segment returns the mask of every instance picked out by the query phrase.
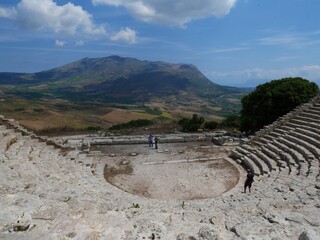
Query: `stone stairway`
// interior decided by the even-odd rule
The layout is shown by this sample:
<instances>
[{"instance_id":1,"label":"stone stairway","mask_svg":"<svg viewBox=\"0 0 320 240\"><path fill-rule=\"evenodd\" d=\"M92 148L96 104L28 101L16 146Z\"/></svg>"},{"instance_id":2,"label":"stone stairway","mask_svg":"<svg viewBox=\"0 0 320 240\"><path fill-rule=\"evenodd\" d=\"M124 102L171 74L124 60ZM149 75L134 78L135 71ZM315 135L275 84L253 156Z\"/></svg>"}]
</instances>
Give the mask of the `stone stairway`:
<instances>
[{"instance_id":1,"label":"stone stairway","mask_svg":"<svg viewBox=\"0 0 320 240\"><path fill-rule=\"evenodd\" d=\"M290 186L297 186L292 188L304 192L303 190L310 187L314 189L318 186L320 171L319 163L320 159L320 96L318 96L310 102L302 105L286 115L282 117L271 125L265 127L261 130L247 143L237 147L230 156L245 168L249 168L258 176L262 177L266 181L272 172L278 172L277 176L274 181L283 185ZM295 179L299 179L299 182L303 183L301 186L295 183Z\"/></svg>"}]
</instances>

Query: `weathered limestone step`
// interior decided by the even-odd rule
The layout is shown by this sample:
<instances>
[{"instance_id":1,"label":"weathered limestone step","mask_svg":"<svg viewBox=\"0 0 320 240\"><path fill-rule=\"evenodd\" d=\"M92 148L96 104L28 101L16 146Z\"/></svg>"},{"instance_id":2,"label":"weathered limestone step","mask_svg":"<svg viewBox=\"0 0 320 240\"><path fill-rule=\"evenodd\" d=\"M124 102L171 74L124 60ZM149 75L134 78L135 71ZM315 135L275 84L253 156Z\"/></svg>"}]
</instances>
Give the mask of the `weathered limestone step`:
<instances>
[{"instance_id":1,"label":"weathered limestone step","mask_svg":"<svg viewBox=\"0 0 320 240\"><path fill-rule=\"evenodd\" d=\"M315 157L319 158L320 154L320 149L317 147L318 143L317 141L302 134L300 134L296 132L293 132L289 135L285 136L285 138L295 142L295 143L300 144L309 150Z\"/></svg>"},{"instance_id":2,"label":"weathered limestone step","mask_svg":"<svg viewBox=\"0 0 320 240\"><path fill-rule=\"evenodd\" d=\"M315 110L311 108L307 109L302 113L309 113L319 117L320 111L319 110Z\"/></svg>"},{"instance_id":3,"label":"weathered limestone step","mask_svg":"<svg viewBox=\"0 0 320 240\"><path fill-rule=\"evenodd\" d=\"M271 151L266 147L262 147L264 148L261 148L262 153L266 155L276 163L271 165L274 165L272 166L276 165L278 170L281 170L279 169L283 166L280 163L280 156Z\"/></svg>"},{"instance_id":4,"label":"weathered limestone step","mask_svg":"<svg viewBox=\"0 0 320 240\"><path fill-rule=\"evenodd\" d=\"M279 149L274 143L270 143L266 145L266 149L267 148L271 151L275 153L280 157L279 161L282 167L288 167L289 169L289 171L291 171L291 167L295 165L295 163L293 159L290 154L284 152Z\"/></svg>"},{"instance_id":5,"label":"weathered limestone step","mask_svg":"<svg viewBox=\"0 0 320 240\"><path fill-rule=\"evenodd\" d=\"M280 130L281 132L281 130L285 132L285 134L289 133L291 131L295 131L296 127L296 126L300 126L301 125L297 125L291 122L289 122L285 125L283 125L279 128L276 130Z\"/></svg>"},{"instance_id":6,"label":"weathered limestone step","mask_svg":"<svg viewBox=\"0 0 320 240\"><path fill-rule=\"evenodd\" d=\"M272 170L276 170L276 167L273 169L272 164L271 166L270 160L267 156L263 154L259 148L254 148L251 146L244 144L243 143L242 148L243 148L250 152L252 154L254 154L258 161L259 158L259 161L263 170L264 173L269 174Z\"/></svg>"},{"instance_id":7,"label":"weathered limestone step","mask_svg":"<svg viewBox=\"0 0 320 240\"><path fill-rule=\"evenodd\" d=\"M232 150L230 156L232 159L237 160L239 159L244 155L235 150ZM238 163L240 163L239 161Z\"/></svg>"},{"instance_id":8,"label":"weathered limestone step","mask_svg":"<svg viewBox=\"0 0 320 240\"><path fill-rule=\"evenodd\" d=\"M236 147L235 151L236 151L243 155L250 155L250 151L247 150L241 146L237 146L239 147Z\"/></svg>"},{"instance_id":9,"label":"weathered limestone step","mask_svg":"<svg viewBox=\"0 0 320 240\"><path fill-rule=\"evenodd\" d=\"M309 121L305 121L295 118L291 119L290 118L290 122L294 123L300 126L307 126L312 128L316 128L315 129L319 127L319 124L318 123L314 123Z\"/></svg>"},{"instance_id":10,"label":"weathered limestone step","mask_svg":"<svg viewBox=\"0 0 320 240\"><path fill-rule=\"evenodd\" d=\"M263 161L265 160L260 159L256 154L256 149L254 149L247 145L242 145L241 148L236 148L236 150L241 152L242 150L242 153L246 153L245 155L253 161L258 167L261 175L266 174L268 175L269 173L269 169L268 165Z\"/></svg>"},{"instance_id":11,"label":"weathered limestone step","mask_svg":"<svg viewBox=\"0 0 320 240\"><path fill-rule=\"evenodd\" d=\"M283 134L284 133L279 133L279 132L272 130L274 131L272 131L267 135L271 137L269 139L271 140L276 139L282 136Z\"/></svg>"},{"instance_id":12,"label":"weathered limestone step","mask_svg":"<svg viewBox=\"0 0 320 240\"><path fill-rule=\"evenodd\" d=\"M253 175L260 176L262 174L259 168L255 163L253 160L246 156L242 156L240 160L241 160L240 166L241 165L243 166L245 170L249 169L255 174Z\"/></svg>"},{"instance_id":13,"label":"weathered limestone step","mask_svg":"<svg viewBox=\"0 0 320 240\"><path fill-rule=\"evenodd\" d=\"M306 148L300 144L290 140L291 139L289 139L282 137L283 138L279 138L278 141L284 144L300 153L304 158L304 161L308 161L309 157L314 155Z\"/></svg>"},{"instance_id":14,"label":"weathered limestone step","mask_svg":"<svg viewBox=\"0 0 320 240\"><path fill-rule=\"evenodd\" d=\"M314 105L308 109L318 112L320 112L320 109L319 105Z\"/></svg>"},{"instance_id":15,"label":"weathered limestone step","mask_svg":"<svg viewBox=\"0 0 320 240\"><path fill-rule=\"evenodd\" d=\"M259 146L263 146L267 144L271 141L273 140L273 138L267 137L264 135L265 136L260 136L259 138L255 140L255 143L259 145Z\"/></svg>"},{"instance_id":16,"label":"weathered limestone step","mask_svg":"<svg viewBox=\"0 0 320 240\"><path fill-rule=\"evenodd\" d=\"M297 124L292 122L290 122L287 124L295 128L296 129L298 128L305 129L312 132L317 133L319 136L320 134L320 128L316 128L304 125Z\"/></svg>"},{"instance_id":17,"label":"weathered limestone step","mask_svg":"<svg viewBox=\"0 0 320 240\"><path fill-rule=\"evenodd\" d=\"M291 163L292 164L297 167L298 166L300 166L300 162L304 162L305 160L303 156L300 153L284 144L280 142L280 138L278 142L278 140L273 142L273 144L284 152L289 153L291 155L295 162L295 164Z\"/></svg>"},{"instance_id":18,"label":"weathered limestone step","mask_svg":"<svg viewBox=\"0 0 320 240\"><path fill-rule=\"evenodd\" d=\"M257 153L252 153L247 157L251 157L249 158L252 159L253 162L257 165L260 170L260 174L262 175L267 174L265 175L269 175L269 169L266 163L255 154Z\"/></svg>"},{"instance_id":19,"label":"weathered limestone step","mask_svg":"<svg viewBox=\"0 0 320 240\"><path fill-rule=\"evenodd\" d=\"M257 156L265 162L268 167L269 171L269 172L274 171L276 171L278 169L277 162L271 159L270 158L270 157L265 154L260 150L257 150L256 153Z\"/></svg>"},{"instance_id":20,"label":"weathered limestone step","mask_svg":"<svg viewBox=\"0 0 320 240\"><path fill-rule=\"evenodd\" d=\"M308 119L314 119L315 122L318 122L319 118L319 116L320 112L316 113L309 112L307 111L303 111L305 112L301 112L299 115L302 117L304 117Z\"/></svg>"},{"instance_id":21,"label":"weathered limestone step","mask_svg":"<svg viewBox=\"0 0 320 240\"><path fill-rule=\"evenodd\" d=\"M271 133L269 131L267 135L266 133L263 137L259 138L262 139L266 144L271 142L278 137L280 136L275 134L275 136L269 134Z\"/></svg>"},{"instance_id":22,"label":"weathered limestone step","mask_svg":"<svg viewBox=\"0 0 320 240\"><path fill-rule=\"evenodd\" d=\"M302 134L300 130L299 132L297 128L297 131L290 133L292 135L302 139L314 146L315 146L316 149L319 149L320 147L320 142L315 138L308 135L303 132ZM318 153L320 151L316 151L318 155Z\"/></svg>"},{"instance_id":23,"label":"weathered limestone step","mask_svg":"<svg viewBox=\"0 0 320 240\"><path fill-rule=\"evenodd\" d=\"M317 140L315 141L319 141L320 139L320 134L316 133L318 132L307 130L309 129L300 128L296 128L296 132L297 132L311 138Z\"/></svg>"},{"instance_id":24,"label":"weathered limestone step","mask_svg":"<svg viewBox=\"0 0 320 240\"><path fill-rule=\"evenodd\" d=\"M280 137L284 135L287 134L288 131L293 130L293 128L289 128L285 129L282 128L284 126L280 126L282 127L280 128L276 128L272 131L278 134L279 136L280 134L279 138Z\"/></svg>"}]
</instances>

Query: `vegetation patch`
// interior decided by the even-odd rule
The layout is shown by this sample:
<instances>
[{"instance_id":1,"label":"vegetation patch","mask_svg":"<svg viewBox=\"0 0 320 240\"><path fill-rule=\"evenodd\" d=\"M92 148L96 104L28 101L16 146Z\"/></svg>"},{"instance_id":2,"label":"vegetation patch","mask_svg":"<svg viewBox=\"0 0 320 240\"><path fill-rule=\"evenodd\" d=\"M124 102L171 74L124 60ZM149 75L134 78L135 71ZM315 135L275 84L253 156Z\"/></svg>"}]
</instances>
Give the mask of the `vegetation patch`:
<instances>
[{"instance_id":1,"label":"vegetation patch","mask_svg":"<svg viewBox=\"0 0 320 240\"><path fill-rule=\"evenodd\" d=\"M145 111L146 113L154 115L160 115L158 116L162 115L162 111L160 109L156 108L147 108Z\"/></svg>"},{"instance_id":2,"label":"vegetation patch","mask_svg":"<svg viewBox=\"0 0 320 240\"><path fill-rule=\"evenodd\" d=\"M218 123L214 121L208 121L210 122L205 122L204 128L207 129L212 130L217 128L219 124L220 123Z\"/></svg>"},{"instance_id":3,"label":"vegetation patch","mask_svg":"<svg viewBox=\"0 0 320 240\"><path fill-rule=\"evenodd\" d=\"M197 131L201 126L202 124L205 120L203 117L199 117L197 114L193 114L192 119L184 118L178 121L178 124L181 126L182 130L182 131L187 132Z\"/></svg>"},{"instance_id":4,"label":"vegetation patch","mask_svg":"<svg viewBox=\"0 0 320 240\"><path fill-rule=\"evenodd\" d=\"M273 122L278 118L286 114L302 103L308 102L311 98L316 96L319 92L318 86L314 83L304 79L296 77L298 78L284 78L279 80L275 80L258 86L255 91L252 92L242 99L241 122L241 130L250 134Z\"/></svg>"},{"instance_id":5,"label":"vegetation patch","mask_svg":"<svg viewBox=\"0 0 320 240\"><path fill-rule=\"evenodd\" d=\"M120 124L115 125L109 128L109 130L119 130L133 128L143 127L152 125L154 123L150 120L144 119L140 119L136 120L132 120L126 123Z\"/></svg>"}]
</instances>

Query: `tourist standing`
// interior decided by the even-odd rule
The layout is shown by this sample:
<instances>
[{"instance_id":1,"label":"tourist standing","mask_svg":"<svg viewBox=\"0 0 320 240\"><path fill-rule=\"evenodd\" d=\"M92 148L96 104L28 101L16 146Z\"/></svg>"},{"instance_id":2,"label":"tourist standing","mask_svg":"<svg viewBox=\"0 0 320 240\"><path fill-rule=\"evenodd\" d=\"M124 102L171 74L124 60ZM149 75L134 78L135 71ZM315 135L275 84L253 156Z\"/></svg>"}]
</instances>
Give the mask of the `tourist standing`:
<instances>
[{"instance_id":1,"label":"tourist standing","mask_svg":"<svg viewBox=\"0 0 320 240\"><path fill-rule=\"evenodd\" d=\"M254 181L254 175L251 170L252 169L248 169L247 172L247 177L244 184L244 193L246 193L246 189L248 186L249 192L250 194L251 192L251 188L252 184Z\"/></svg>"},{"instance_id":2,"label":"tourist standing","mask_svg":"<svg viewBox=\"0 0 320 240\"><path fill-rule=\"evenodd\" d=\"M148 141L149 147L153 147L153 136L150 134L148 138Z\"/></svg>"},{"instance_id":3,"label":"tourist standing","mask_svg":"<svg viewBox=\"0 0 320 240\"><path fill-rule=\"evenodd\" d=\"M155 149L158 149L158 141L159 141L158 137L155 137L154 140L155 145Z\"/></svg>"}]
</instances>

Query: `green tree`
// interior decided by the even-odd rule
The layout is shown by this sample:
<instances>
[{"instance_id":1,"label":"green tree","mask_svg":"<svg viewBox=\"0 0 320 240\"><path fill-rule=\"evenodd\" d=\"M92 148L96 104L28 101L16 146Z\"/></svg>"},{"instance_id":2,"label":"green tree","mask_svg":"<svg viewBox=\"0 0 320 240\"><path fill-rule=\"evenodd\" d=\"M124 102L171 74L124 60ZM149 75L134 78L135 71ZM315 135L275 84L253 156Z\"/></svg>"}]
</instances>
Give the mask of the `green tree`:
<instances>
[{"instance_id":1,"label":"green tree","mask_svg":"<svg viewBox=\"0 0 320 240\"><path fill-rule=\"evenodd\" d=\"M294 78L284 78L279 80L275 80L258 86L256 90L245 96L242 100L242 107L240 120L241 122L241 130L248 133L253 133L266 125L270 124L279 117L284 115L302 103L308 102L311 98L316 96L319 92L318 86L314 83L304 79L298 77Z\"/></svg>"},{"instance_id":2,"label":"green tree","mask_svg":"<svg viewBox=\"0 0 320 240\"><path fill-rule=\"evenodd\" d=\"M216 129L218 126L220 124L214 121L207 121L209 122L206 121L204 125L205 130L206 129L213 130L211 129Z\"/></svg>"},{"instance_id":3,"label":"green tree","mask_svg":"<svg viewBox=\"0 0 320 240\"><path fill-rule=\"evenodd\" d=\"M239 129L240 127L240 117L237 115L230 115L226 117L219 125L220 129L221 128L231 129L229 128Z\"/></svg>"},{"instance_id":4,"label":"green tree","mask_svg":"<svg viewBox=\"0 0 320 240\"><path fill-rule=\"evenodd\" d=\"M184 118L178 121L178 124L182 127L182 131L186 132L190 132L197 131L205 120L204 119L203 117L199 117L197 114L193 114L192 119Z\"/></svg>"}]
</instances>

